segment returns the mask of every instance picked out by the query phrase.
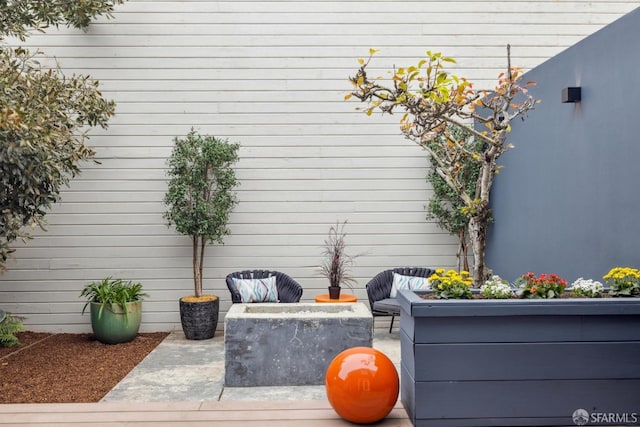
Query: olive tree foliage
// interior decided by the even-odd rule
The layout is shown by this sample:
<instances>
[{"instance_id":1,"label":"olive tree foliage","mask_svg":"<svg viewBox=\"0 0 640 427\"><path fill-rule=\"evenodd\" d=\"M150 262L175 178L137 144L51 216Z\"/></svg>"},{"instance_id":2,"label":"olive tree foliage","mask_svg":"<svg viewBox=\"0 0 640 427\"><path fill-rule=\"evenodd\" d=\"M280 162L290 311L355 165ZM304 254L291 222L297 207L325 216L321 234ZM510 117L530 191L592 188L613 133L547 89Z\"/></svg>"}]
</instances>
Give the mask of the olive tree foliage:
<instances>
[{"instance_id":1,"label":"olive tree foliage","mask_svg":"<svg viewBox=\"0 0 640 427\"><path fill-rule=\"evenodd\" d=\"M464 205L461 210L468 218L468 227L474 259L473 272L473 282L476 287L481 286L490 273L485 264L485 252L487 228L491 218L489 200L492 183L500 167L497 163L498 158L513 146L506 140L513 120L519 117L523 119L537 102L528 92L528 87L534 83L521 84L523 70L511 66L509 53L507 71L499 75L497 84L493 90L476 90L468 79L457 77L446 70L447 63L455 63L455 59L428 51L425 58L419 61L417 65L393 70L390 84L384 84L381 77L370 78L366 70L377 50L371 49L368 60L359 59L360 67L356 75L350 78L355 89L345 98L354 97L367 104L365 110L368 116L375 110L391 114L399 111L404 113L400 121L401 130L405 137L423 147L436 163L435 171L461 200ZM465 190L463 169L469 158L479 162L479 172L474 194L468 194ZM470 149L466 139L461 140L451 133L451 125L462 128L484 146L480 153ZM440 141L437 149L432 148L428 142L435 140ZM473 123L478 123L483 129L476 129Z\"/></svg>"},{"instance_id":2,"label":"olive tree foliage","mask_svg":"<svg viewBox=\"0 0 640 427\"><path fill-rule=\"evenodd\" d=\"M64 25L75 28L86 29L94 18L101 16L112 17L112 13L116 4L122 4L124 0L0 0L0 38L7 36L15 36L24 41L31 31L42 31L48 27Z\"/></svg>"},{"instance_id":3,"label":"olive tree foliage","mask_svg":"<svg viewBox=\"0 0 640 427\"><path fill-rule=\"evenodd\" d=\"M457 254L458 268L469 272L469 225L468 216L463 212L464 202L437 172L438 164L434 158L430 157L431 167L427 174L427 180L432 186L432 195L427 204L427 219L435 220L439 227L458 237L459 247ZM476 157L468 156L464 161L459 174L459 179L466 193L472 198L475 194L476 185L480 171L480 163ZM483 145L462 128L452 125L451 133L457 141L463 141L471 152L481 153ZM440 151L446 144L442 136L438 136L433 140L426 142L431 150Z\"/></svg>"},{"instance_id":4,"label":"olive tree foliage","mask_svg":"<svg viewBox=\"0 0 640 427\"><path fill-rule=\"evenodd\" d=\"M170 179L164 201L168 208L164 216L170 224L174 224L179 233L190 236L192 240L192 251L194 290L197 298L202 297L204 256L206 245L214 242L222 244L224 237L231 233L227 226L230 214L237 203L237 199L234 189L238 184L233 166L238 160L239 145L230 143L226 140L207 135L202 135L192 129L184 138L174 138L174 148L168 161L169 169L167 173Z\"/></svg>"},{"instance_id":5,"label":"olive tree foliage","mask_svg":"<svg viewBox=\"0 0 640 427\"><path fill-rule=\"evenodd\" d=\"M120 4L124 0L87 0L81 1L41 0L0 0L0 273L5 270L7 260L14 250L10 245L17 239L30 239L33 228L43 228L46 211L58 200L61 187L80 172L79 162L94 157L94 151L86 145L88 127L97 126L106 128L109 117L114 113L115 104L103 98L97 83L88 76L79 75L67 76L58 68L45 68L39 64L42 53L8 45L6 37L14 37L23 41L34 31L43 32L46 27L64 25L85 30L92 19L101 15L110 16L115 4Z\"/></svg>"}]
</instances>

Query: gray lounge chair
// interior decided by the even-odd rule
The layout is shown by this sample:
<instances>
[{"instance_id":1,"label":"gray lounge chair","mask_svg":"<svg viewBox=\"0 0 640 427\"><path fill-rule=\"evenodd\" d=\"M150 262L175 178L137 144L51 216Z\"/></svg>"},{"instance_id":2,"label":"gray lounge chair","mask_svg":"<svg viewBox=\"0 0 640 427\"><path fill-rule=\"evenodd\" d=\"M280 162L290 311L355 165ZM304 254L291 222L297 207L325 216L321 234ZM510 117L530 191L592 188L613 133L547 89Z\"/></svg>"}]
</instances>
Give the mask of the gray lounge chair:
<instances>
[{"instance_id":1,"label":"gray lounge chair","mask_svg":"<svg viewBox=\"0 0 640 427\"><path fill-rule=\"evenodd\" d=\"M275 276L279 302L284 303L295 303L300 301L303 291L302 286L288 275L277 271L263 270L247 270L231 273L226 276L226 283L231 295L233 303L241 303L241 296L234 283L232 278L241 279L261 279Z\"/></svg>"},{"instance_id":2,"label":"gray lounge chair","mask_svg":"<svg viewBox=\"0 0 640 427\"><path fill-rule=\"evenodd\" d=\"M393 281L393 273L408 276L425 277L426 279L436 271L429 268L415 267L402 267L386 270L378 274L366 284L366 289L371 309L373 316L391 316L391 324L389 330L391 334L395 317L400 315L400 306L396 298L390 298Z\"/></svg>"}]
</instances>

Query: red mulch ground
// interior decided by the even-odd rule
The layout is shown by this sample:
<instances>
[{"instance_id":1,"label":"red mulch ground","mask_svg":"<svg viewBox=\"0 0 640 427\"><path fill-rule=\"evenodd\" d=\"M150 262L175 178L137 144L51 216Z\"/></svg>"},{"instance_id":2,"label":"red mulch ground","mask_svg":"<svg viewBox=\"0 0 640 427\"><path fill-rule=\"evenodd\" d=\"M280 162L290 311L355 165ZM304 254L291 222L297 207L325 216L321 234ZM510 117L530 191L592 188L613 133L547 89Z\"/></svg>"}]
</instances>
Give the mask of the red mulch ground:
<instances>
[{"instance_id":1,"label":"red mulch ground","mask_svg":"<svg viewBox=\"0 0 640 427\"><path fill-rule=\"evenodd\" d=\"M50 403L97 402L105 395L139 363L166 337L169 333L140 333L132 342L114 345L103 344L93 338L93 334L59 334L22 332L17 334L21 342L19 346L8 348L0 347L0 403Z\"/></svg>"}]
</instances>

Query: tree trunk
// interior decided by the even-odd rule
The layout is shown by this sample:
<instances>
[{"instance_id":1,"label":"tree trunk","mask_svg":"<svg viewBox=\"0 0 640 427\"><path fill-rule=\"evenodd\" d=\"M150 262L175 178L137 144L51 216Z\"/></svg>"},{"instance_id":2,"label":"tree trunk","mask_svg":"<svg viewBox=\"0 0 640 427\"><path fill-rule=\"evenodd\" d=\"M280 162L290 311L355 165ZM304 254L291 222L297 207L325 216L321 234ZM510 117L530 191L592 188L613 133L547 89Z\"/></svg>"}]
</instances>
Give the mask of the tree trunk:
<instances>
[{"instance_id":1,"label":"tree trunk","mask_svg":"<svg viewBox=\"0 0 640 427\"><path fill-rule=\"evenodd\" d=\"M469 230L472 249L474 257L473 272L473 286L478 289L486 280L485 256L486 236L486 221L483 221L484 215L473 215L469 221Z\"/></svg>"},{"instance_id":2,"label":"tree trunk","mask_svg":"<svg viewBox=\"0 0 640 427\"><path fill-rule=\"evenodd\" d=\"M474 258L473 273L473 285L476 289L482 286L488 277L485 261L486 236L489 219L491 216L491 211L489 207L489 196L495 174L494 168L495 164L495 160L499 153L498 148L494 145L485 153L476 190L476 201L473 206L473 213L469 220L469 234Z\"/></svg>"},{"instance_id":3,"label":"tree trunk","mask_svg":"<svg viewBox=\"0 0 640 427\"><path fill-rule=\"evenodd\" d=\"M469 271L468 255L467 236L466 230L464 228L460 230L458 235L459 239L460 249L458 255L459 260L458 265L460 267L465 271ZM459 262L462 261L462 263Z\"/></svg>"},{"instance_id":4,"label":"tree trunk","mask_svg":"<svg viewBox=\"0 0 640 427\"><path fill-rule=\"evenodd\" d=\"M200 242L199 240L200 247L199 266L198 264L199 274L199 280L197 292L198 293L198 297L202 296L203 290L203 275L204 259L204 255L207 241L204 236L200 236Z\"/></svg>"},{"instance_id":5,"label":"tree trunk","mask_svg":"<svg viewBox=\"0 0 640 427\"><path fill-rule=\"evenodd\" d=\"M192 250L193 250L192 258L193 262L192 268L193 268L194 290L196 298L202 296L202 286L201 267L200 269L201 261L199 258L199 252L200 254L199 245L199 236L193 236L192 238L193 246Z\"/></svg>"}]
</instances>

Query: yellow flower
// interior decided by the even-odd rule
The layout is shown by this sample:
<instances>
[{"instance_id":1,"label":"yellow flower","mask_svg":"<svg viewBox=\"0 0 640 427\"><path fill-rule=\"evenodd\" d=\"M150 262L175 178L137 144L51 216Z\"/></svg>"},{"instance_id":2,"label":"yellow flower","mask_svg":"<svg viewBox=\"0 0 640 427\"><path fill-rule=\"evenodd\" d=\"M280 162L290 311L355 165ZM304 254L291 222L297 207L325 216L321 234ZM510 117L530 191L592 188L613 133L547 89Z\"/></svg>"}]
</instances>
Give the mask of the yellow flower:
<instances>
[{"instance_id":1,"label":"yellow flower","mask_svg":"<svg viewBox=\"0 0 640 427\"><path fill-rule=\"evenodd\" d=\"M610 286L610 294L617 296L640 296L640 270L628 267L614 267L603 277Z\"/></svg>"},{"instance_id":2,"label":"yellow flower","mask_svg":"<svg viewBox=\"0 0 640 427\"><path fill-rule=\"evenodd\" d=\"M450 269L445 271L445 269L437 269L435 274L433 274L430 278L434 291L438 297L449 298L471 298L471 293L468 288L471 287L473 282L468 271L461 271L459 274L456 270Z\"/></svg>"}]
</instances>

